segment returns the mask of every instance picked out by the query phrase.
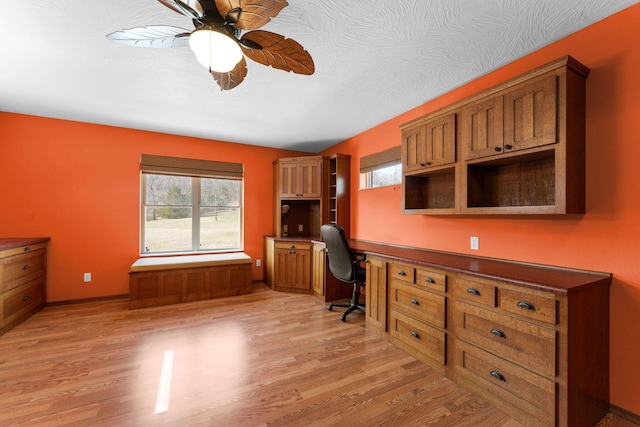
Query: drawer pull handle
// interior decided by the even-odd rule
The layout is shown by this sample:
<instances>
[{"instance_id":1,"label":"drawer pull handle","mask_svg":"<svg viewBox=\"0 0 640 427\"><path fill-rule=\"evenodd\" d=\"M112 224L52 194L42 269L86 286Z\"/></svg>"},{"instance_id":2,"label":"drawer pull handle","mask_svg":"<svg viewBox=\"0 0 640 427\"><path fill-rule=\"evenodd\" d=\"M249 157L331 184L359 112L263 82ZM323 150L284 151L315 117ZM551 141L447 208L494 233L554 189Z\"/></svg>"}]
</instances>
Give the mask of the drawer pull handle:
<instances>
[{"instance_id":1,"label":"drawer pull handle","mask_svg":"<svg viewBox=\"0 0 640 427\"><path fill-rule=\"evenodd\" d=\"M526 301L519 301L517 305L520 308L529 310L534 311L536 310L535 306L531 303Z\"/></svg>"},{"instance_id":2,"label":"drawer pull handle","mask_svg":"<svg viewBox=\"0 0 640 427\"><path fill-rule=\"evenodd\" d=\"M506 338L506 334L501 330L497 328L493 328L490 333L498 337L502 338Z\"/></svg>"},{"instance_id":3,"label":"drawer pull handle","mask_svg":"<svg viewBox=\"0 0 640 427\"><path fill-rule=\"evenodd\" d=\"M23 301L28 301L29 300L29 296L24 295L26 296L23 297Z\"/></svg>"},{"instance_id":4,"label":"drawer pull handle","mask_svg":"<svg viewBox=\"0 0 640 427\"><path fill-rule=\"evenodd\" d=\"M297 252L295 251L290 251L287 253L291 254L295 254Z\"/></svg>"},{"instance_id":5,"label":"drawer pull handle","mask_svg":"<svg viewBox=\"0 0 640 427\"><path fill-rule=\"evenodd\" d=\"M290 248L291 249L295 249L295 245L291 245Z\"/></svg>"},{"instance_id":6,"label":"drawer pull handle","mask_svg":"<svg viewBox=\"0 0 640 427\"><path fill-rule=\"evenodd\" d=\"M23 270L27 270L31 267L28 265L24 265L23 268Z\"/></svg>"},{"instance_id":7,"label":"drawer pull handle","mask_svg":"<svg viewBox=\"0 0 640 427\"><path fill-rule=\"evenodd\" d=\"M416 338L420 338L420 336L418 332L414 331L413 332L412 330L411 335Z\"/></svg>"},{"instance_id":8,"label":"drawer pull handle","mask_svg":"<svg viewBox=\"0 0 640 427\"><path fill-rule=\"evenodd\" d=\"M493 370L490 373L490 375L500 381L505 382L506 382L506 379L503 374L502 375L499 371Z\"/></svg>"},{"instance_id":9,"label":"drawer pull handle","mask_svg":"<svg viewBox=\"0 0 640 427\"><path fill-rule=\"evenodd\" d=\"M23 251L26 252L30 251L30 247L25 247Z\"/></svg>"},{"instance_id":10,"label":"drawer pull handle","mask_svg":"<svg viewBox=\"0 0 640 427\"><path fill-rule=\"evenodd\" d=\"M402 276L406 276L407 275L405 271L404 270L400 270L399 269L398 274Z\"/></svg>"},{"instance_id":11,"label":"drawer pull handle","mask_svg":"<svg viewBox=\"0 0 640 427\"><path fill-rule=\"evenodd\" d=\"M417 305L418 305L419 307L420 303L417 299L412 299L411 302L412 304Z\"/></svg>"},{"instance_id":12,"label":"drawer pull handle","mask_svg":"<svg viewBox=\"0 0 640 427\"><path fill-rule=\"evenodd\" d=\"M479 296L481 294L479 290L475 288L468 288L467 291L467 293L472 295Z\"/></svg>"},{"instance_id":13,"label":"drawer pull handle","mask_svg":"<svg viewBox=\"0 0 640 427\"><path fill-rule=\"evenodd\" d=\"M435 284L436 282L433 278L429 277L428 276L425 280L425 282L432 284Z\"/></svg>"}]
</instances>

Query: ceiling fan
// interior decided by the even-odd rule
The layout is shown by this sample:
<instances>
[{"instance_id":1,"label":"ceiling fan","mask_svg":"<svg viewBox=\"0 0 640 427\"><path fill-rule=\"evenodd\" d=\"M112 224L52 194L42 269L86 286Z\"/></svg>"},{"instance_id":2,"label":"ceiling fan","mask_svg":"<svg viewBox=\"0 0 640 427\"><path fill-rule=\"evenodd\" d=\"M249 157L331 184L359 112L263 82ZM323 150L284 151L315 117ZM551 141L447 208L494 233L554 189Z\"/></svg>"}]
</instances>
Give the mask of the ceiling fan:
<instances>
[{"instance_id":1,"label":"ceiling fan","mask_svg":"<svg viewBox=\"0 0 640 427\"><path fill-rule=\"evenodd\" d=\"M230 90L242 83L247 74L247 66L245 56L259 63L278 69L299 74L310 75L315 71L314 63L309 53L296 41L275 33L258 29L266 24L288 5L287 0L157 0L171 10L192 19L195 29L193 31L169 25L152 25L116 31L107 35L107 39L121 43L135 46L161 48L190 46L195 53L197 58L209 71L222 90Z\"/></svg>"}]
</instances>

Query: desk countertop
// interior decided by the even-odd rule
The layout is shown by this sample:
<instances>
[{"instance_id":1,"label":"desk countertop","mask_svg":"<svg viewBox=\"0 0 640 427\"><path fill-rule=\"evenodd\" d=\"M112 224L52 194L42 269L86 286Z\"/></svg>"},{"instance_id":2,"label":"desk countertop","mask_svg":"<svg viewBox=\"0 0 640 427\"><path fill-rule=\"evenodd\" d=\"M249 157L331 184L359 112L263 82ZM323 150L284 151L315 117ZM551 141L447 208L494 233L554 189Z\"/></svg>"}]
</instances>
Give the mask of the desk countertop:
<instances>
[{"instance_id":1,"label":"desk countertop","mask_svg":"<svg viewBox=\"0 0 640 427\"><path fill-rule=\"evenodd\" d=\"M502 259L490 258L401 246L351 239L348 243L354 252L364 253L368 256L377 255L396 261L413 263L427 267L436 268L504 282L517 284L522 286L550 291L559 294L566 294L576 292L589 286L610 285L613 276L608 273L537 264ZM284 238L269 237L276 240L283 240L320 241L311 237L305 238Z\"/></svg>"}]
</instances>

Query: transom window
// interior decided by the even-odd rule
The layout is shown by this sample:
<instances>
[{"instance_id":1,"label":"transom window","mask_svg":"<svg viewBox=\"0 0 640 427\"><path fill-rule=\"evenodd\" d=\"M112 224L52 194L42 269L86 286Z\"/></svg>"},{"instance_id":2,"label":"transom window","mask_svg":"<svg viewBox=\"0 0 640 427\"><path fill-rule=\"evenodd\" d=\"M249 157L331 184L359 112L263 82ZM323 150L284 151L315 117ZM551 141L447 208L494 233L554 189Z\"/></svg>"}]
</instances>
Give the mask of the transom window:
<instances>
[{"instance_id":1,"label":"transom window","mask_svg":"<svg viewBox=\"0 0 640 427\"><path fill-rule=\"evenodd\" d=\"M402 183L401 146L396 146L384 151L361 157L360 162L360 189L364 189L397 185Z\"/></svg>"},{"instance_id":2,"label":"transom window","mask_svg":"<svg viewBox=\"0 0 640 427\"><path fill-rule=\"evenodd\" d=\"M145 166L144 160L155 162L173 158L143 155L142 170L141 237L141 254L205 252L217 252L242 250L243 246L242 178L231 176L225 177L184 175L186 169L177 167L173 172L165 170L158 172L159 167ZM226 175L218 170L209 172L210 175ZM222 163L193 160L193 162L218 164ZM190 171L203 175L202 169ZM173 159L183 163L189 159Z\"/></svg>"}]
</instances>

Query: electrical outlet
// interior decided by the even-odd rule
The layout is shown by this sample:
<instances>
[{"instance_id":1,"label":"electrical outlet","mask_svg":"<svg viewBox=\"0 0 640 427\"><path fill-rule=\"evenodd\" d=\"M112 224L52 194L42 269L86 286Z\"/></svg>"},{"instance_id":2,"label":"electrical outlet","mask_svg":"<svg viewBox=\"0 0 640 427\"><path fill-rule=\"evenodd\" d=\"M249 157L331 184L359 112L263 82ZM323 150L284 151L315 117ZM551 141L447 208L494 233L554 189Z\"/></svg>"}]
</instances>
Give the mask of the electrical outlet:
<instances>
[{"instance_id":1,"label":"electrical outlet","mask_svg":"<svg viewBox=\"0 0 640 427\"><path fill-rule=\"evenodd\" d=\"M261 259L257 259L256 262L256 267L260 267L261 265Z\"/></svg>"},{"instance_id":2,"label":"electrical outlet","mask_svg":"<svg viewBox=\"0 0 640 427\"><path fill-rule=\"evenodd\" d=\"M470 241L470 246L471 250L479 250L479 238L476 236L471 236Z\"/></svg>"},{"instance_id":3,"label":"electrical outlet","mask_svg":"<svg viewBox=\"0 0 640 427\"><path fill-rule=\"evenodd\" d=\"M84 273L83 278L84 282L86 283L91 282L91 273Z\"/></svg>"},{"instance_id":4,"label":"electrical outlet","mask_svg":"<svg viewBox=\"0 0 640 427\"><path fill-rule=\"evenodd\" d=\"M304 228L302 224L298 224L298 230L299 232L303 232L304 230Z\"/></svg>"}]
</instances>

